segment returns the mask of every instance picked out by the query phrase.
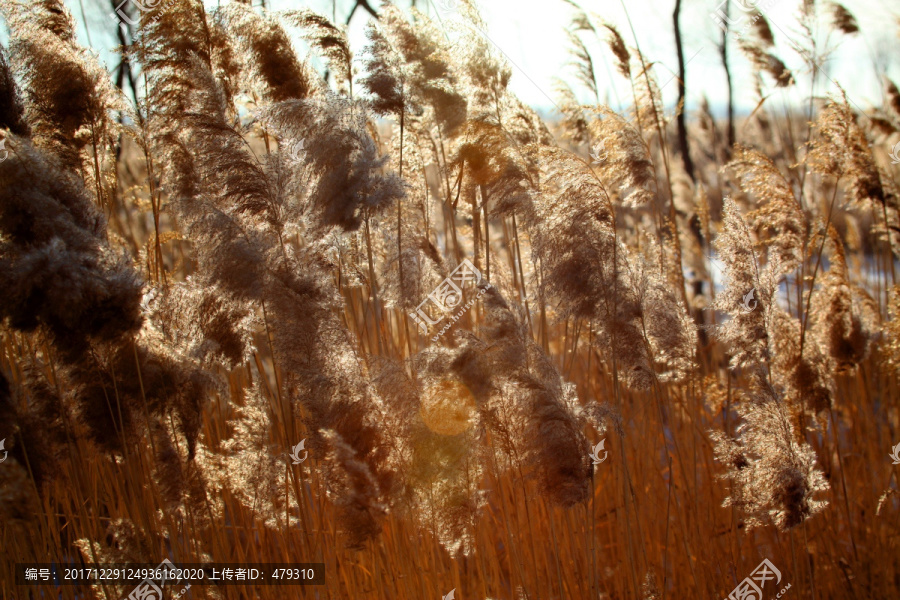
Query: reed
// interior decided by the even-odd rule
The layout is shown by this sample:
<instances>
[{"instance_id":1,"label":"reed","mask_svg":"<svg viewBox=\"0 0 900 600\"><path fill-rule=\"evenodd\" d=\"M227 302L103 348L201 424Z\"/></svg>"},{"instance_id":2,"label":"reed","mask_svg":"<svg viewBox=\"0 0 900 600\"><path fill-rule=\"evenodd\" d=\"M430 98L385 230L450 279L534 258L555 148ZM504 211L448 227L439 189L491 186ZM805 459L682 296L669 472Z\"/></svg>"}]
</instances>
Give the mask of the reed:
<instances>
[{"instance_id":1,"label":"reed","mask_svg":"<svg viewBox=\"0 0 900 600\"><path fill-rule=\"evenodd\" d=\"M16 587L14 562L324 562L327 584L320 587L192 586L195 598L442 598L597 598L725 598L766 557L796 598L891 598L897 594L898 482L888 454L899 426L898 171L885 150L900 128L900 92L885 76L885 105L861 113L839 87L816 109L816 75L794 67L837 50L816 45L812 23L826 14L835 33L858 36L862 27L845 7L804 2L796 57L775 56L773 31L763 18L741 46L753 66L760 104L731 137L706 109L684 116L691 145L678 140L676 119L664 108L650 58L577 4L569 35L574 76L559 81L559 117L544 119L509 90L512 69L482 33L487 25L471 0L458 0L460 21L443 24L424 10L385 3L367 27L368 45L353 49L344 27L307 9L277 13L236 1L208 11L197 0L176 0L142 16L129 60L141 74L140 107L132 104L91 52L77 43L72 15L59 1L0 0L11 43L0 54L0 121L7 157L0 164L0 433L8 456L0 466L0 597L120 598L132 591L123 585ZM602 104L597 72L605 61L629 84L633 95L624 113ZM808 84L811 93L796 113L778 101ZM319 62L298 55L291 39L305 38ZM288 455L302 439L309 457L296 465ZM678 157L692 151L689 170Z\"/></svg>"}]
</instances>

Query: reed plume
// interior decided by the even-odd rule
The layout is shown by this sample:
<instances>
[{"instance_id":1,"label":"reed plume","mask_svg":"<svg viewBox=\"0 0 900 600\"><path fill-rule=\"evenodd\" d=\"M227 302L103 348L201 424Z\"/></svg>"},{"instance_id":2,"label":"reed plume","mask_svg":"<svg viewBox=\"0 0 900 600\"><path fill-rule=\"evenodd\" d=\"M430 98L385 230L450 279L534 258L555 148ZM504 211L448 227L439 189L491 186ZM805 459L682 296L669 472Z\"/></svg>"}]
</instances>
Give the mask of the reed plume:
<instances>
[{"instance_id":1,"label":"reed plume","mask_svg":"<svg viewBox=\"0 0 900 600\"><path fill-rule=\"evenodd\" d=\"M30 133L30 128L25 118L25 110L17 83L9 66L6 49L2 48L0 52L0 127L7 129L13 133L22 137L28 137Z\"/></svg>"},{"instance_id":2,"label":"reed plume","mask_svg":"<svg viewBox=\"0 0 900 600\"><path fill-rule=\"evenodd\" d=\"M183 366L180 358L166 349L142 343L141 282L129 259L111 248L107 240L106 223L81 179L61 168L56 161L24 139L15 138L11 154L0 166L0 179L4 180L0 218L4 239L3 258L0 264L0 278L4 285L4 316L12 327L22 331L45 331L50 337L61 361L57 371L75 391L70 398L75 418L83 424L90 437L108 449L121 450L128 433L138 426L132 413L140 406L156 415L173 410L192 455L199 424L200 399L206 385L201 374ZM114 373L132 376L127 383L116 384ZM114 409L110 401L111 393L120 405Z\"/></svg>"},{"instance_id":3,"label":"reed plume","mask_svg":"<svg viewBox=\"0 0 900 600\"><path fill-rule=\"evenodd\" d=\"M284 506L287 500L283 492L287 475L282 462L287 458L283 453L279 461L278 453L271 443L269 402L263 390L263 384L256 380L241 400L241 404L232 404L232 415L228 422L231 435L214 446L205 440L200 446L196 461L205 483L205 492L214 515L218 518L224 518L227 511L224 494L233 494L267 526L272 528L298 525L299 519Z\"/></svg>"},{"instance_id":4,"label":"reed plume","mask_svg":"<svg viewBox=\"0 0 900 600\"><path fill-rule=\"evenodd\" d=\"M779 274L786 274L796 269L804 258L804 250L807 245L809 225L807 219L794 195L789 183L771 159L760 152L749 148L738 146L727 168L733 170L743 191L756 199L760 207L747 214L746 218L756 230L758 245L774 256L779 268Z\"/></svg>"},{"instance_id":5,"label":"reed plume","mask_svg":"<svg viewBox=\"0 0 900 600\"><path fill-rule=\"evenodd\" d=\"M486 291L486 326L482 334L486 346L478 358L484 361L483 371L489 374L493 392L483 409L490 428L496 428L509 459L520 469L536 472L539 484L545 493L563 506L569 506L583 501L588 493L587 443L572 410L578 405L575 389L563 380L556 368L528 333L523 311L513 311L495 288ZM530 443L541 438L542 444Z\"/></svg>"},{"instance_id":6,"label":"reed plume","mask_svg":"<svg viewBox=\"0 0 900 600\"><path fill-rule=\"evenodd\" d=\"M775 87L789 87L796 82L792 73L778 56L766 49L767 42L764 38L758 42L742 39L740 45L741 49L758 72L764 72L771 76L775 82Z\"/></svg>"},{"instance_id":7,"label":"reed plume","mask_svg":"<svg viewBox=\"0 0 900 600\"><path fill-rule=\"evenodd\" d=\"M617 191L622 202L632 205L637 205L646 203L655 197L655 174L647 146L638 130L625 119L606 107L598 107L599 118L592 121L590 127L592 141L603 146L598 167L603 183Z\"/></svg>"},{"instance_id":8,"label":"reed plume","mask_svg":"<svg viewBox=\"0 0 900 600\"><path fill-rule=\"evenodd\" d=\"M900 91L894 82L887 78L885 78L885 86L888 103L888 107L893 114L894 118L900 118Z\"/></svg>"},{"instance_id":9,"label":"reed plume","mask_svg":"<svg viewBox=\"0 0 900 600\"><path fill-rule=\"evenodd\" d=\"M487 114L502 121L500 105L506 94L512 74L512 69L483 34L487 27L480 13L470 0L461 0L461 11L468 24L459 37L457 44L457 52L454 56L461 74L466 94L469 98L469 112L472 118L481 118Z\"/></svg>"},{"instance_id":10,"label":"reed plume","mask_svg":"<svg viewBox=\"0 0 900 600\"><path fill-rule=\"evenodd\" d=\"M878 334L881 320L876 302L864 289L850 281L844 247L835 229L831 226L828 231L828 245L831 249L830 267L821 280L821 288L813 295L811 312L812 330L835 368L840 372L856 368L869 354L872 343Z\"/></svg>"},{"instance_id":11,"label":"reed plume","mask_svg":"<svg viewBox=\"0 0 900 600\"><path fill-rule=\"evenodd\" d=\"M590 144L591 139L588 127L589 120L582 106L579 102L572 88L563 82L559 81L554 84L556 95L556 103L560 108L562 115L561 131L575 143L580 144Z\"/></svg>"},{"instance_id":12,"label":"reed plume","mask_svg":"<svg viewBox=\"0 0 900 600\"><path fill-rule=\"evenodd\" d=\"M345 29L338 26L325 17L311 10L287 10L284 16L286 21L295 26L302 28L304 37L326 60L330 70L334 72L335 77L341 87L346 83L348 87L346 93L352 97L352 84L353 80L352 65L353 56Z\"/></svg>"},{"instance_id":13,"label":"reed plume","mask_svg":"<svg viewBox=\"0 0 900 600\"><path fill-rule=\"evenodd\" d=\"M223 9L224 21L244 60L245 84L267 101L275 103L293 99L303 99L315 94L316 85L307 68L296 56L287 33L273 14L257 14L248 6L233 2Z\"/></svg>"},{"instance_id":14,"label":"reed plume","mask_svg":"<svg viewBox=\"0 0 900 600\"><path fill-rule=\"evenodd\" d=\"M452 135L465 120L467 113L467 102L462 90L459 79L451 63L451 56L437 29L420 14L414 13L412 18L420 20L414 26L395 5L386 2L380 12L380 22L388 35L389 43L402 61L403 79L416 104L426 104L433 112L433 122L442 129L444 135ZM378 68L373 61L368 66Z\"/></svg>"},{"instance_id":15,"label":"reed plume","mask_svg":"<svg viewBox=\"0 0 900 600\"><path fill-rule=\"evenodd\" d=\"M799 325L775 304L778 275L782 270L777 252L770 252L770 261L764 268L760 267L753 246L748 226L734 201L726 198L723 213L723 228L714 244L725 265L726 288L716 295L716 305L731 316L719 329L719 335L731 351L731 367L745 370L749 383L739 410L744 421L738 426L735 440L719 432L712 433L718 459L726 464L734 488L724 504L740 507L749 529L771 523L783 530L792 528L823 509L826 503L816 498L816 494L829 488L815 462L815 454L790 421L788 407L781 393L772 386L773 380L786 384L796 412L808 408L816 412L830 406L829 386L815 372L825 366L820 355L802 360L796 347L785 341L792 332L799 332ZM796 396L815 392L807 398Z\"/></svg>"},{"instance_id":16,"label":"reed plume","mask_svg":"<svg viewBox=\"0 0 900 600\"><path fill-rule=\"evenodd\" d=\"M851 35L859 32L859 27L853 14L842 5L837 2L832 5L833 26L846 35Z\"/></svg>"},{"instance_id":17,"label":"reed plume","mask_svg":"<svg viewBox=\"0 0 900 600\"><path fill-rule=\"evenodd\" d=\"M869 144L850 107L846 94L842 89L842 101L830 100L815 121L815 136L807 159L813 172L833 177L842 182L849 200L855 205L863 205L867 202L885 204L886 196Z\"/></svg>"},{"instance_id":18,"label":"reed plume","mask_svg":"<svg viewBox=\"0 0 900 600\"><path fill-rule=\"evenodd\" d=\"M72 361L79 361L91 340L112 341L136 332L141 324L140 303L141 283L126 257L110 248L107 241L105 221L81 179L60 168L53 159L26 139L11 134L7 139L9 157L0 164L0 230L3 234L0 274L3 317L15 328L28 332L44 326L60 350Z\"/></svg>"},{"instance_id":19,"label":"reed plume","mask_svg":"<svg viewBox=\"0 0 900 600\"><path fill-rule=\"evenodd\" d=\"M772 365L773 382L784 390L784 399L794 413L806 411L816 416L832 406L834 395L834 382L828 375L832 365L818 342L804 344L801 351L801 324L799 320L780 308L776 308L773 320L771 342L773 357Z\"/></svg>"},{"instance_id":20,"label":"reed plume","mask_svg":"<svg viewBox=\"0 0 900 600\"><path fill-rule=\"evenodd\" d=\"M604 22L603 26L608 32L607 42L611 52L616 59L616 67L620 74L627 79L631 79L631 55L625 43L623 38L615 26Z\"/></svg>"},{"instance_id":21,"label":"reed plume","mask_svg":"<svg viewBox=\"0 0 900 600\"><path fill-rule=\"evenodd\" d=\"M86 30L59 0L0 0L10 31L9 52L0 51L0 533L5 553L23 563L120 562L324 562L332 596L379 598L458 597L683 598L729 593L764 554L793 585L820 598L894 597L892 458L900 336L893 256L900 248L898 190L891 158L900 116L900 95L875 59L876 76L886 79L883 105L865 109L853 91L819 103L821 64L842 48L826 42L873 33L842 6L802 2L799 42L780 38L797 28L731 4L730 25L718 45L725 68L734 67L734 23L752 17L753 29L742 36L758 104L725 124L702 102L698 116L677 105L681 134L697 136L692 169L682 168L657 78L660 61L625 41L645 38L638 19L626 32L566 0L569 59L555 85L561 115L546 116L515 95L527 83L472 1L380 5L375 20L343 24L301 7L278 12L240 0L212 8L196 0L140 3L117 31L121 62L113 79L78 36L103 44L85 4ZM30 589L41 596L127 596L125 585L73 588L46 581ZM12 562L0 560L0 598L21 596ZM621 100L605 80L599 47L631 91ZM457 282L461 290L452 316L428 304ZM705 87L690 61L679 85L698 98ZM466 258L479 270L474 287L449 276ZM374 16L371 0L359 0L348 17ZM777 50L786 43L800 56L800 70ZM260 600L280 599L278 587L258 586ZM309 460L285 460L301 439ZM231 586L208 592L218 598L244 593ZM863 511L871 507L881 519L874 529ZM809 546L809 559L794 554L795 542ZM617 114L604 93L626 103ZM369 35L356 49L353 31Z\"/></svg>"},{"instance_id":22,"label":"reed plume","mask_svg":"<svg viewBox=\"0 0 900 600\"><path fill-rule=\"evenodd\" d=\"M749 529L771 524L782 530L791 529L824 509L828 502L819 499L820 494L828 490L829 485L816 465L815 453L807 443L796 441L793 426L787 417L783 401L769 385L757 379L748 392L743 411L744 422L737 428L737 440L728 438L719 432L712 432L718 458L728 467L727 476L733 483L732 495L727 498L724 505L738 507Z\"/></svg>"},{"instance_id":23,"label":"reed plume","mask_svg":"<svg viewBox=\"0 0 900 600\"><path fill-rule=\"evenodd\" d=\"M64 446L66 421L71 419L57 389L51 383L44 374L46 367L44 362L36 360L34 365L25 368L23 381L12 383L0 372L0 430L0 435L6 442L6 447L11 458L27 469L35 489L41 493L45 492L45 486L59 475L59 462L65 454Z\"/></svg>"},{"instance_id":24,"label":"reed plume","mask_svg":"<svg viewBox=\"0 0 900 600\"><path fill-rule=\"evenodd\" d=\"M223 303L247 303L265 309L276 359L288 374L285 385L299 412L302 404L313 436L310 448L323 454L330 495L341 502L348 501L346 516L353 524L366 526L349 540L356 546L376 530L383 493L391 489L391 473L384 460L377 424L380 404L364 384L359 359L346 337L347 331L331 310L335 292L322 274L327 261L320 246L289 243L291 233L313 233L315 220L306 227L290 193L299 182L281 156L275 156L262 165L247 151L242 135L227 121L228 107L220 86L203 56L195 54L180 65L162 65L154 76L166 80L168 68L187 70L180 78L191 83L183 98L199 109L180 116L178 137L166 136L157 139L166 149L173 190L183 193L173 206L197 243L197 259L203 277L227 293ZM349 230L359 225L359 202L395 197L392 176L381 177L375 147L353 116L354 105L334 99L321 105L302 105L297 98L273 105L270 113L260 113L268 120L298 127L306 134L331 132L337 142L338 127L349 117L349 133L326 157L316 156L322 180L317 185L332 203L313 207L326 212L320 226L342 225ZM323 171L327 160L352 161L349 169L337 167L332 177ZM270 89L272 99L283 98L286 88ZM278 37L268 24L265 31ZM160 40L161 46L176 40ZM370 484L369 472L378 485ZM349 206L340 201L342 192Z\"/></svg>"},{"instance_id":25,"label":"reed plume","mask_svg":"<svg viewBox=\"0 0 900 600\"><path fill-rule=\"evenodd\" d=\"M626 278L625 253L617 239L615 213L606 189L578 158L559 149L539 147L535 149L545 172L539 184L540 194L531 214L533 246L543 265L544 275L542 284L547 295L557 301L560 316L584 319L598 328L595 343L602 347L614 348L614 357L624 365L624 377L630 387L647 388L654 379L641 324L642 308L639 296Z\"/></svg>"},{"instance_id":26,"label":"reed plume","mask_svg":"<svg viewBox=\"0 0 900 600\"><path fill-rule=\"evenodd\" d=\"M95 184L99 184L100 174L82 152L90 147L96 153L111 141L107 137L113 133L111 111L125 107L121 97L113 87L108 74L97 59L77 44L75 37L75 21L63 3L52 0L30 4L13 0L8 0L0 4L0 9L11 30L10 51L14 71L24 84L26 118L36 145L54 152L68 167L87 168L95 177ZM20 123L19 131L24 133Z\"/></svg>"},{"instance_id":27,"label":"reed plume","mask_svg":"<svg viewBox=\"0 0 900 600\"><path fill-rule=\"evenodd\" d=\"M773 304L777 284L776 275L780 267L776 261L771 262L764 268L760 267L748 226L737 205L732 199L726 198L723 207L722 229L713 244L725 265L726 288L716 294L715 306L730 315L730 319L721 325L717 333L719 337L731 351L731 368L744 368L752 372L767 372L771 353L769 341L770 321L773 317L775 308Z\"/></svg>"},{"instance_id":28,"label":"reed plume","mask_svg":"<svg viewBox=\"0 0 900 600\"><path fill-rule=\"evenodd\" d=\"M575 31L570 30L566 32L570 47L569 52L573 60L572 65L574 68L576 79L588 89L599 102L599 93L597 79L594 66L593 61L587 47Z\"/></svg>"},{"instance_id":29,"label":"reed plume","mask_svg":"<svg viewBox=\"0 0 900 600\"><path fill-rule=\"evenodd\" d=\"M293 101L271 105L261 112L261 118L281 138L284 149L289 149L302 142L304 160L298 165L289 165L284 176L285 193L297 198L279 209L288 221L305 221L312 230L324 231L334 226L348 232L359 228L364 218L382 213L402 198L405 191L398 175L386 169L388 157L383 155L368 130L366 109L362 102L331 96L322 101Z\"/></svg>"}]
</instances>

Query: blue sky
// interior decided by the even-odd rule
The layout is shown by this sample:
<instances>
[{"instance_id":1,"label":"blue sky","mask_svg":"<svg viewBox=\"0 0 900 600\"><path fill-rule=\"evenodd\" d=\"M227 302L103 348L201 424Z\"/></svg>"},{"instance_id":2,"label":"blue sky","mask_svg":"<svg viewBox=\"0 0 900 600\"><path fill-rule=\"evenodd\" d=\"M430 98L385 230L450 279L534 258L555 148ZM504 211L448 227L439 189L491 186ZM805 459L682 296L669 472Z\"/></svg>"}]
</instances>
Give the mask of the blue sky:
<instances>
[{"instance_id":1,"label":"blue sky","mask_svg":"<svg viewBox=\"0 0 900 600\"><path fill-rule=\"evenodd\" d=\"M553 112L553 80L559 76L575 81L566 65L568 58L565 31L575 11L562 0L475 0L487 23L490 38L507 56L513 68L512 90L526 103L544 112ZM827 77L820 77L815 93L819 96L838 92L834 82L842 83L856 107L863 110L881 104L881 86L875 74L874 60L900 85L900 0L881 3L849 0L843 5L855 15L862 31L855 36L831 35L827 41L836 50L822 66ZM580 2L598 25L603 19L616 25L631 47L635 44L628 21L629 17L645 57L652 61L668 107L674 104L677 91L673 76L677 69L671 21L674 0L628 0L624 6L620 0ZM690 111L704 94L717 111L724 105L727 90L717 47L720 32L711 16L722 0L683 0L682 25L688 69L688 107ZM810 94L810 79L799 56L791 48L791 41L802 39L796 18L799 0L732 0L732 17L753 16L755 12L741 12L738 2L759 9L768 19L777 41L776 53L797 75L798 85L789 90L776 92L775 101L789 105L804 101ZM601 98L616 108L630 100L630 87L613 69L606 46L584 37L593 56L601 88ZM114 43L106 1L82 0L93 47L109 61ZM751 110L756 104L748 63L732 39L730 48L739 109ZM306 7L331 16L333 0L267 0L271 10ZM359 9L351 25L350 40L358 54L365 44L364 29L369 14ZM79 33L83 43L88 44L79 0L65 0L81 23ZM442 0L417 0L419 9L435 15ZM351 0L338 0L337 12L339 20L344 21ZM298 41L298 52L307 52L303 44ZM825 26L819 42L825 42ZM372 0L373 7L380 5L380 0Z\"/></svg>"}]
</instances>

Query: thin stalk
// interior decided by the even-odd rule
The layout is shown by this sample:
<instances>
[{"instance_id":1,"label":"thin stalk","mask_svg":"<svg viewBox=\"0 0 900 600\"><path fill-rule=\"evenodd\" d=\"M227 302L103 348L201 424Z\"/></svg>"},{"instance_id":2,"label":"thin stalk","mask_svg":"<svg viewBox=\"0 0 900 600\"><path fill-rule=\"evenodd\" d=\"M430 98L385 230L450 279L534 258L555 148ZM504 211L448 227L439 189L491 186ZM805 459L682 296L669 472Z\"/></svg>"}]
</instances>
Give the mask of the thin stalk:
<instances>
[{"instance_id":1,"label":"thin stalk","mask_svg":"<svg viewBox=\"0 0 900 600\"><path fill-rule=\"evenodd\" d=\"M524 263L522 262L517 223L515 213L512 216L512 225L515 244L515 250L520 277L522 297L529 325L529 329L534 336L534 330L530 311L527 291L524 273Z\"/></svg>"},{"instance_id":2,"label":"thin stalk","mask_svg":"<svg viewBox=\"0 0 900 600\"><path fill-rule=\"evenodd\" d=\"M672 470L672 460L670 455L668 458L668 469L669 477L667 498L666 521L663 554L663 596L662 600L665 600L667 592L668 552L668 541L670 517L670 513L672 494L672 485L673 481Z\"/></svg>"},{"instance_id":3,"label":"thin stalk","mask_svg":"<svg viewBox=\"0 0 900 600\"><path fill-rule=\"evenodd\" d=\"M487 192L484 186L482 184L481 189L485 236L485 249L486 279L490 282L490 237L488 217L488 199Z\"/></svg>"},{"instance_id":4,"label":"thin stalk","mask_svg":"<svg viewBox=\"0 0 900 600\"><path fill-rule=\"evenodd\" d=\"M397 198L397 232L398 262L399 281L400 291L402 295L404 289L403 280L403 266L402 243L402 198ZM400 131L399 176L402 180L403 164L404 129L405 121L405 107L401 107L400 120Z\"/></svg>"},{"instance_id":5,"label":"thin stalk","mask_svg":"<svg viewBox=\"0 0 900 600\"><path fill-rule=\"evenodd\" d=\"M590 475L591 485L589 506L591 527L589 538L590 538L591 562L590 568L591 578L591 598L598 597L597 591L596 572L596 517L595 496L596 492L595 481L595 466L592 461Z\"/></svg>"},{"instance_id":6,"label":"thin stalk","mask_svg":"<svg viewBox=\"0 0 900 600\"><path fill-rule=\"evenodd\" d=\"M623 0L619 1L625 11L627 20L636 44L637 51L642 67L642 73L645 79L656 128L665 171L669 200L669 218L672 225L673 245L678 263L678 269L681 295L686 311L690 308L685 287L685 281L683 271L683 265L681 245L678 233L677 215L674 203L674 196L669 163L667 138L663 129L653 95L653 90L649 74L648 66L640 49L640 45L629 13ZM637 106L637 100L635 96L635 111L639 114L639 106Z\"/></svg>"},{"instance_id":7,"label":"thin stalk","mask_svg":"<svg viewBox=\"0 0 900 600\"><path fill-rule=\"evenodd\" d=\"M833 195L830 204L824 229L822 235L822 239L819 249L816 264L813 271L810 284L810 290L806 302L805 310L802 318L801 327L801 333L799 355L802 358L808 318L816 279L820 267L825 241L827 240L828 230L832 217L838 189L838 183L841 179L840 175L835 183Z\"/></svg>"},{"instance_id":8,"label":"thin stalk","mask_svg":"<svg viewBox=\"0 0 900 600\"><path fill-rule=\"evenodd\" d=\"M365 224L366 247L369 271L369 288L371 292L373 301L372 306L375 319L376 329L376 337L379 355L383 353L381 336L382 334L380 310L380 304L378 298L377 282L376 282L370 232L369 219L368 214L364 220Z\"/></svg>"},{"instance_id":9,"label":"thin stalk","mask_svg":"<svg viewBox=\"0 0 900 600\"><path fill-rule=\"evenodd\" d=\"M554 555L558 581L560 598L566 597L565 590L561 573L561 566L559 552L558 536L555 529L554 520L554 516L550 507L544 505L544 506L549 524L555 550Z\"/></svg>"},{"instance_id":10,"label":"thin stalk","mask_svg":"<svg viewBox=\"0 0 900 600\"><path fill-rule=\"evenodd\" d=\"M839 433L834 416L833 407L829 406L829 415L831 423L835 446L835 450L837 454L839 467L841 472L841 481L844 499L844 506L848 521L848 531L856 562L859 563L859 557L853 533L852 520L849 505L848 494L846 484L845 471L842 452L840 446L839 437Z\"/></svg>"}]
</instances>

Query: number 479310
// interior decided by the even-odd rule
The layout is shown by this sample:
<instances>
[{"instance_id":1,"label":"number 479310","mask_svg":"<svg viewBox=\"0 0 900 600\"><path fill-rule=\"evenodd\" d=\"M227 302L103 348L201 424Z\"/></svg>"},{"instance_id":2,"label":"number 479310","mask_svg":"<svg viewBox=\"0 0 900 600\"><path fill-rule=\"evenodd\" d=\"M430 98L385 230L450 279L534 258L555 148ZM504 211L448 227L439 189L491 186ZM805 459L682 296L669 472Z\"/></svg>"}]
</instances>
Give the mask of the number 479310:
<instances>
[{"instance_id":1,"label":"number 479310","mask_svg":"<svg viewBox=\"0 0 900 600\"><path fill-rule=\"evenodd\" d=\"M277 568L273 571L272 578L274 579L285 580L283 579L292 580L310 580L314 578L314 569L310 568L305 569L281 568Z\"/></svg>"}]
</instances>

